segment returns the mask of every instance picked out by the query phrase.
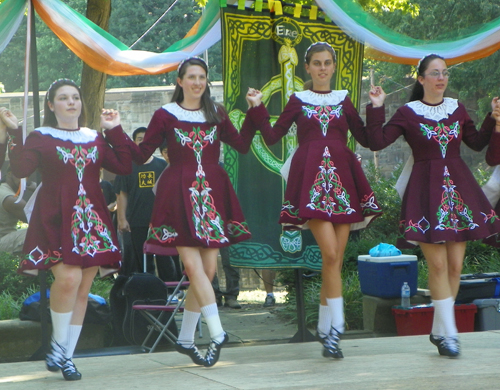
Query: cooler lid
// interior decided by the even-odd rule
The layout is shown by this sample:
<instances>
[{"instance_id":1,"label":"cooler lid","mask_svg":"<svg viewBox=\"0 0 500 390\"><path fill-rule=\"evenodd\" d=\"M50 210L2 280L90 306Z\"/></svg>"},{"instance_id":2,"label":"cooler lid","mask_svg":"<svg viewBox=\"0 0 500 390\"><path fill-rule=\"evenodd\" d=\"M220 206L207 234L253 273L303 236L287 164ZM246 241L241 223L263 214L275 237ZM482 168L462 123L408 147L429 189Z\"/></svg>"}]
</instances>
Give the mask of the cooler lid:
<instances>
[{"instance_id":1,"label":"cooler lid","mask_svg":"<svg viewBox=\"0 0 500 390\"><path fill-rule=\"evenodd\" d=\"M417 261L417 256L413 255L401 255L397 256L377 257L373 257L369 255L359 255L358 257L358 261L366 262L381 263L404 262L413 261Z\"/></svg>"}]
</instances>

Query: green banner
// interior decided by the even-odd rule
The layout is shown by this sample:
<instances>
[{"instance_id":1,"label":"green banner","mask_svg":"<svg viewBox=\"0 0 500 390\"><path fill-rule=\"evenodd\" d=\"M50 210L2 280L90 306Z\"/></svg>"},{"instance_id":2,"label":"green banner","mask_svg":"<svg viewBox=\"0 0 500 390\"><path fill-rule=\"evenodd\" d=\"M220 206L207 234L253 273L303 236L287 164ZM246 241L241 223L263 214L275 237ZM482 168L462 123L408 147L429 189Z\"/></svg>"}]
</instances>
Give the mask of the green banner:
<instances>
[{"instance_id":1,"label":"green banner","mask_svg":"<svg viewBox=\"0 0 500 390\"><path fill-rule=\"evenodd\" d=\"M260 89L264 96L263 101L275 122L293 92L303 90L303 84L308 78L304 68L304 53L311 43L325 40L335 48L337 55L337 68L333 88L349 90L354 105L359 106L362 69L363 46L350 38L330 22L274 14L265 9L260 12L229 7L221 8L224 93L225 105L233 122L239 128L243 121L248 106L244 96L249 87ZM304 268L314 270L321 270L321 256L310 231L283 231L278 221L286 183L279 173L284 162L297 145L295 125L281 141L272 147L267 147L259 133L255 136L250 154L241 155L226 145L224 151L225 165L239 198L252 235L252 239L230 247L231 264L238 267L267 268Z\"/></svg>"}]
</instances>

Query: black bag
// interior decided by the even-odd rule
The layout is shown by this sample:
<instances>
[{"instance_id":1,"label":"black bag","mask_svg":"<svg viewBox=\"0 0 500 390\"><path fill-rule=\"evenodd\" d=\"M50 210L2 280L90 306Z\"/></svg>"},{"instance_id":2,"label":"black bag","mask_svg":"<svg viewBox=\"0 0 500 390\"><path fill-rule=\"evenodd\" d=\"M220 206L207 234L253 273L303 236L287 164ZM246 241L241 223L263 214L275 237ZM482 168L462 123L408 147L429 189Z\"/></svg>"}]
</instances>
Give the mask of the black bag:
<instances>
[{"instance_id":1,"label":"black bag","mask_svg":"<svg viewBox=\"0 0 500 390\"><path fill-rule=\"evenodd\" d=\"M459 290L456 299L456 303L471 303L474 299L500 298L500 273L483 273L481 274L467 274L461 275Z\"/></svg>"},{"instance_id":2,"label":"black bag","mask_svg":"<svg viewBox=\"0 0 500 390\"><path fill-rule=\"evenodd\" d=\"M108 325L111 320L111 313L109 305L106 302L104 298L89 293L87 310L85 311L84 324ZM21 308L19 315L20 320L26 320L41 322L41 315L40 292L37 292L26 299ZM48 290L47 291L47 318L49 323L51 323L50 304L49 299L50 301Z\"/></svg>"},{"instance_id":3,"label":"black bag","mask_svg":"<svg viewBox=\"0 0 500 390\"><path fill-rule=\"evenodd\" d=\"M110 293L110 301L113 320L113 325L115 332L115 345L121 345L125 344L138 345L142 344L151 328L150 324L139 311L132 309L132 306L141 304L148 305L165 305L167 300L168 292L167 288L161 280L152 274L144 273L136 273L129 277L124 276L120 276L115 280L115 284ZM171 316L170 312L151 312L157 317L161 314L163 323L166 323ZM168 328L176 337L179 334L174 320ZM158 336L159 332L155 331L150 339L152 344ZM161 342L166 342L165 338Z\"/></svg>"}]
</instances>

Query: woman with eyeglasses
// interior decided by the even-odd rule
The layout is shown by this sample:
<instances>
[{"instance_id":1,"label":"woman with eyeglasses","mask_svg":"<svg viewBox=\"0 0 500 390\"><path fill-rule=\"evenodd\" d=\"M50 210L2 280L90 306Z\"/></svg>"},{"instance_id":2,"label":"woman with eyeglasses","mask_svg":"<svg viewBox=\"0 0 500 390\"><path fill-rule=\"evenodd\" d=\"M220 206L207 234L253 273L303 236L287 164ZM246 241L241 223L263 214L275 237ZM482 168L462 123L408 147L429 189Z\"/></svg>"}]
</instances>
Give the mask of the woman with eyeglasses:
<instances>
[{"instance_id":1,"label":"woman with eyeglasses","mask_svg":"<svg viewBox=\"0 0 500 390\"><path fill-rule=\"evenodd\" d=\"M488 144L500 114L496 97L491 101L492 113L487 115L478 131L463 105L455 99L444 97L449 78L449 72L444 58L436 54L430 54L421 59L417 67L417 78L409 102L399 109L387 124L383 125L385 118L384 108L367 107L367 118L370 148L375 151L385 148L402 135L411 147L414 161L403 195L399 230L402 237L397 243L401 248L419 244L426 259L429 271L428 282L434 307L434 318L430 340L438 349L439 354L450 357L459 357L460 349L454 313L454 303L459 287L461 273L467 241L482 239L499 232L500 222L471 172L460 156L460 146L462 141L473 150L480 151ZM380 89L378 93L385 94Z\"/></svg>"}]
</instances>

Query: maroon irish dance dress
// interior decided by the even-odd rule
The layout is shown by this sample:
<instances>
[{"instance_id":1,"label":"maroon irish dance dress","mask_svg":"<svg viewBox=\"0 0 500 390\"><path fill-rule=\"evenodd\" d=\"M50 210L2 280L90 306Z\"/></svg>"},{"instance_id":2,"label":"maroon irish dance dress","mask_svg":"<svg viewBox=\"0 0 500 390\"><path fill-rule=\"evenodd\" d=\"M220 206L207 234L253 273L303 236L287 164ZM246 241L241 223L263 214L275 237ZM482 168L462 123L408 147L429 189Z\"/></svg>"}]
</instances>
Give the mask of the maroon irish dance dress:
<instances>
[{"instance_id":1,"label":"maroon irish dance dress","mask_svg":"<svg viewBox=\"0 0 500 390\"><path fill-rule=\"evenodd\" d=\"M39 269L47 269L61 262L86 268L99 265L103 276L119 269L121 258L117 238L99 181L101 168L123 175L131 172L131 155L126 143L127 137L120 125L106 132L106 141L100 132L86 128L75 130L65 130L48 127L37 128L29 134L23 147L21 130L10 131L14 138L14 145L10 155L12 171L18 177L27 177L38 169L41 175L42 184L38 192L31 216L23 250L24 257L20 265L20 272L35 275Z\"/></svg>"},{"instance_id":2,"label":"maroon irish dance dress","mask_svg":"<svg viewBox=\"0 0 500 390\"><path fill-rule=\"evenodd\" d=\"M0 144L0 168L1 168L4 162L6 153L6 144Z\"/></svg>"},{"instance_id":3,"label":"maroon irish dance dress","mask_svg":"<svg viewBox=\"0 0 500 390\"><path fill-rule=\"evenodd\" d=\"M370 148L374 150L379 150L393 143L399 136L403 135L411 148L413 153L414 163L403 197L400 224L400 235L405 238L398 241L398 246L407 247L406 241L414 244L418 242L437 243L448 241L458 242L481 239L492 235L500 231L500 221L469 169L460 156L460 146L462 141L473 150L480 151L489 143L496 121L489 115L485 118L480 131L477 131L464 106L455 99L445 98L441 104L431 105L421 101L413 101L400 108L386 125L382 127L385 119L384 108L367 107L367 118Z\"/></svg>"},{"instance_id":4,"label":"maroon irish dance dress","mask_svg":"<svg viewBox=\"0 0 500 390\"><path fill-rule=\"evenodd\" d=\"M500 133L493 131L486 155L486 162L491 166L500 165ZM487 238L483 241L488 244L496 247L500 247L500 235L498 234ZM494 209L497 215L500 214L500 201L497 202ZM497 178L496 172L500 167L497 166L492 175L492 179L493 177ZM499 193L496 193L497 198ZM498 181L497 184L498 187Z\"/></svg>"},{"instance_id":5,"label":"maroon irish dance dress","mask_svg":"<svg viewBox=\"0 0 500 390\"><path fill-rule=\"evenodd\" d=\"M321 92L307 90L293 94L275 125L271 126L269 122L269 115L263 104L248 111L256 128L260 129L266 143L272 145L286 135L294 122L297 127L298 148L292 158L285 194L279 221L287 229L302 229L309 219L320 219L340 224L351 223L351 230L363 228L375 217L382 213L371 188L355 155L347 146L348 129L361 145L367 147L368 143L364 125L345 90Z\"/></svg>"},{"instance_id":6,"label":"maroon irish dance dress","mask_svg":"<svg viewBox=\"0 0 500 390\"><path fill-rule=\"evenodd\" d=\"M146 132L144 140L139 146L129 140L135 162L143 164L161 144L166 141L170 163L159 179L147 242L152 246L173 247L182 246L212 248L224 247L250 238L250 232L232 185L226 172L219 163L221 142L227 143L241 153L248 153L254 132L246 120L239 134L225 113L219 124L207 124L203 110L188 110L175 103L169 103L155 112Z\"/></svg>"}]
</instances>

